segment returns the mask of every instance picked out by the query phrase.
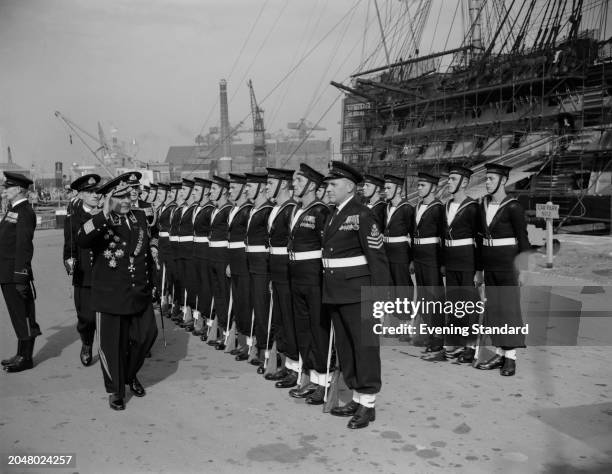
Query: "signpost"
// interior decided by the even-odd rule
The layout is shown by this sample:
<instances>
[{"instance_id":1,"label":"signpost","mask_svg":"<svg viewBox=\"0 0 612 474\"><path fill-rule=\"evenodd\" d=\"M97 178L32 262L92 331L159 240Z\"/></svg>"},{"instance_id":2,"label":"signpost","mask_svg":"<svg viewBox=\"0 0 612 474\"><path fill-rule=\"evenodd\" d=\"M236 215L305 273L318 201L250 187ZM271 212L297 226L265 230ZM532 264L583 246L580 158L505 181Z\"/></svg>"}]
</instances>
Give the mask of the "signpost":
<instances>
[{"instance_id":1,"label":"signpost","mask_svg":"<svg viewBox=\"0 0 612 474\"><path fill-rule=\"evenodd\" d=\"M559 219L559 205L556 205L549 201L545 204L536 204L536 217L546 219L546 249L547 259L546 268L553 268L553 219Z\"/></svg>"}]
</instances>

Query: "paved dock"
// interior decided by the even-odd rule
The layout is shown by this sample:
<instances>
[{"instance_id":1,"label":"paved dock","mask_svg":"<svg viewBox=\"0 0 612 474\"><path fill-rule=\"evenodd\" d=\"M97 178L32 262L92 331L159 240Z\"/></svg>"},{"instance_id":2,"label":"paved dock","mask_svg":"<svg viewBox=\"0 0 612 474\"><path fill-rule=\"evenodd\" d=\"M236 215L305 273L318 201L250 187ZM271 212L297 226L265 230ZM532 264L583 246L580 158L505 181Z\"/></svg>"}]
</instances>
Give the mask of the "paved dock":
<instances>
[{"instance_id":1,"label":"paved dock","mask_svg":"<svg viewBox=\"0 0 612 474\"><path fill-rule=\"evenodd\" d=\"M391 472L542 473L612 473L612 335L589 329L593 343L581 346L533 347L519 352L517 376L507 377L450 362L427 362L420 359L422 348L386 341L382 350L383 387L378 403L376 420L368 429L352 431L345 428L347 420L333 417L290 397L257 374L254 368L210 347L166 320L167 349L160 335L140 375L148 395L143 398L130 397L123 413L109 410L99 362L85 369L79 362L80 347L69 281L61 263L61 231L45 230L36 233L34 267L38 296L36 313L44 335L35 342L35 369L17 374L0 373L0 450L3 456L2 472L112 473L303 472L387 473ZM6 454L70 453L76 455L76 466L66 469L7 467ZM13 354L15 342L5 305L0 303L0 345L3 358ZM597 290L578 293L583 307L598 306L606 295ZM558 278L535 270L528 277L541 285ZM573 278L566 286L589 286L590 281Z\"/></svg>"}]
</instances>

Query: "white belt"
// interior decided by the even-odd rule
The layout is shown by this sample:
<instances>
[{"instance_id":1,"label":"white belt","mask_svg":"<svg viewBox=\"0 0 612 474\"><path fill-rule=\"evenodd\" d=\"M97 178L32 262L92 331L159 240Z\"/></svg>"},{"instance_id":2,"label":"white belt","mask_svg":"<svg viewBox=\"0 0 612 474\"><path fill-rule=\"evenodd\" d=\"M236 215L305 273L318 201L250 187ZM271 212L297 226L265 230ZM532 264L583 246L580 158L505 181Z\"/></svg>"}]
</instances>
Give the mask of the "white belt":
<instances>
[{"instance_id":1,"label":"white belt","mask_svg":"<svg viewBox=\"0 0 612 474\"><path fill-rule=\"evenodd\" d=\"M235 242L229 242L228 244L228 248L231 249L241 249L246 247L245 243L242 241L237 241Z\"/></svg>"},{"instance_id":2,"label":"white belt","mask_svg":"<svg viewBox=\"0 0 612 474\"><path fill-rule=\"evenodd\" d=\"M483 244L488 247L507 246L517 245L517 241L516 238L501 238L497 239L483 239Z\"/></svg>"},{"instance_id":3,"label":"white belt","mask_svg":"<svg viewBox=\"0 0 612 474\"><path fill-rule=\"evenodd\" d=\"M291 252L289 253L291 261L298 261L316 259L322 259L322 250L315 250L313 251Z\"/></svg>"},{"instance_id":4,"label":"white belt","mask_svg":"<svg viewBox=\"0 0 612 474\"><path fill-rule=\"evenodd\" d=\"M271 255L288 255L288 249L285 247L270 247L269 250Z\"/></svg>"},{"instance_id":5,"label":"white belt","mask_svg":"<svg viewBox=\"0 0 612 474\"><path fill-rule=\"evenodd\" d=\"M170 236L170 241L173 242L177 242L179 241L179 237L177 236Z\"/></svg>"},{"instance_id":6,"label":"white belt","mask_svg":"<svg viewBox=\"0 0 612 474\"><path fill-rule=\"evenodd\" d=\"M417 245L435 244L440 243L440 238L438 237L430 237L428 238L418 238L414 239L414 243Z\"/></svg>"},{"instance_id":7,"label":"white belt","mask_svg":"<svg viewBox=\"0 0 612 474\"><path fill-rule=\"evenodd\" d=\"M194 236L193 240L197 243L208 243L209 241L208 237L202 236Z\"/></svg>"},{"instance_id":8,"label":"white belt","mask_svg":"<svg viewBox=\"0 0 612 474\"><path fill-rule=\"evenodd\" d=\"M342 258L323 258L322 260L324 268L331 268L350 267L363 265L367 265L367 260L365 256L361 254L361 256Z\"/></svg>"},{"instance_id":9,"label":"white belt","mask_svg":"<svg viewBox=\"0 0 612 474\"><path fill-rule=\"evenodd\" d=\"M401 243L405 242L409 243L411 239L407 236L383 236L383 242L388 243Z\"/></svg>"},{"instance_id":10,"label":"white belt","mask_svg":"<svg viewBox=\"0 0 612 474\"><path fill-rule=\"evenodd\" d=\"M160 231L162 232L159 232L159 237L169 237L169 232L164 231Z\"/></svg>"},{"instance_id":11,"label":"white belt","mask_svg":"<svg viewBox=\"0 0 612 474\"><path fill-rule=\"evenodd\" d=\"M475 244L475 242L473 238L465 238L463 239L455 239L451 240L447 239L445 241L445 247L449 247L470 246Z\"/></svg>"},{"instance_id":12,"label":"white belt","mask_svg":"<svg viewBox=\"0 0 612 474\"><path fill-rule=\"evenodd\" d=\"M194 239L194 237L192 236L179 236L178 239L179 242L192 242Z\"/></svg>"},{"instance_id":13,"label":"white belt","mask_svg":"<svg viewBox=\"0 0 612 474\"><path fill-rule=\"evenodd\" d=\"M228 241L226 240L222 240L224 241L209 241L209 247L227 247L228 245Z\"/></svg>"},{"instance_id":14,"label":"white belt","mask_svg":"<svg viewBox=\"0 0 612 474\"><path fill-rule=\"evenodd\" d=\"M268 252L268 248L264 245L247 245L246 248L246 252L251 253L266 253Z\"/></svg>"}]
</instances>

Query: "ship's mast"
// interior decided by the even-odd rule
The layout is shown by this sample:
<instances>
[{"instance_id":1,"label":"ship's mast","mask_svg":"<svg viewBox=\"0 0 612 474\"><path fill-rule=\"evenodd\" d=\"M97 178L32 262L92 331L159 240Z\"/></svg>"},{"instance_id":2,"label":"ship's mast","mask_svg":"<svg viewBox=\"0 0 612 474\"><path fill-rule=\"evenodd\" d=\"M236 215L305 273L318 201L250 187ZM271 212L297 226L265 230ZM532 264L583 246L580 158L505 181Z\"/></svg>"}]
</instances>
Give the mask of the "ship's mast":
<instances>
[{"instance_id":1,"label":"ship's mast","mask_svg":"<svg viewBox=\"0 0 612 474\"><path fill-rule=\"evenodd\" d=\"M470 19L471 45L473 46L472 53L472 59L475 60L481 56L483 49L482 42L481 19L481 13L483 5L483 0L468 0L468 6Z\"/></svg>"}]
</instances>

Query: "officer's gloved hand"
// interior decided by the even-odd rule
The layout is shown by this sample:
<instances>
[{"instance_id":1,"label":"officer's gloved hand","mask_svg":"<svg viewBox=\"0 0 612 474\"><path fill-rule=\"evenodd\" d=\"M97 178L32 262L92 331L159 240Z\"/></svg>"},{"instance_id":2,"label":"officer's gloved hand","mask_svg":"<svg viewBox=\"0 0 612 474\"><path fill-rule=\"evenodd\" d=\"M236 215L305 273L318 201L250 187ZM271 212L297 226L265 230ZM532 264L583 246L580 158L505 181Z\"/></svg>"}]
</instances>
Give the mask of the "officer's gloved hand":
<instances>
[{"instance_id":1,"label":"officer's gloved hand","mask_svg":"<svg viewBox=\"0 0 612 474\"><path fill-rule=\"evenodd\" d=\"M28 284L16 284L16 289L19 295L24 299L28 299L30 295L30 288Z\"/></svg>"}]
</instances>

